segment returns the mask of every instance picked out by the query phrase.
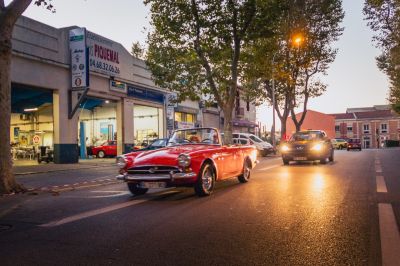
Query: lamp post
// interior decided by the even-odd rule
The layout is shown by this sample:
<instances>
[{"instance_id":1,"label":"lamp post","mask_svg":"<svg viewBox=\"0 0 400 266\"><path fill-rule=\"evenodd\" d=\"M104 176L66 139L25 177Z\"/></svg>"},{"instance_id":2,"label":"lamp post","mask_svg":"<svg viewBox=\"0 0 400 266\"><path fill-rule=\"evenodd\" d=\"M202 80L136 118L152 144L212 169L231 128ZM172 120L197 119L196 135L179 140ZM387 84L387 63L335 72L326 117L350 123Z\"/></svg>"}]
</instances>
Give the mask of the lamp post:
<instances>
[{"instance_id":1,"label":"lamp post","mask_svg":"<svg viewBox=\"0 0 400 266\"><path fill-rule=\"evenodd\" d=\"M274 65L276 53L274 53L272 61L272 98L273 116L273 121L271 131L271 137L272 145L274 149L276 148L275 131L275 87L274 70Z\"/></svg>"}]
</instances>

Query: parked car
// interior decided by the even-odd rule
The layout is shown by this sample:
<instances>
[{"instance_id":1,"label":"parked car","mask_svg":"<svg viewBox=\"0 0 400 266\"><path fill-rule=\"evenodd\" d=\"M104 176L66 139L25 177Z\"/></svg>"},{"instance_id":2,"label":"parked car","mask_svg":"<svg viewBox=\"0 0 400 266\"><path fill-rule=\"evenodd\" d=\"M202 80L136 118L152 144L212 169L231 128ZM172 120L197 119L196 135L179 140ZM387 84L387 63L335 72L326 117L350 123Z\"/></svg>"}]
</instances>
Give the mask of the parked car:
<instances>
[{"instance_id":1,"label":"parked car","mask_svg":"<svg viewBox=\"0 0 400 266\"><path fill-rule=\"evenodd\" d=\"M233 133L232 136L233 138L238 139L249 139L251 144L255 145L257 149L259 154L262 156L266 156L273 153L274 154L276 153L276 149L269 143L265 141L264 141L255 135L254 134L246 133Z\"/></svg>"},{"instance_id":2,"label":"parked car","mask_svg":"<svg viewBox=\"0 0 400 266\"><path fill-rule=\"evenodd\" d=\"M330 140L327 136L325 132L321 130L308 130L304 131L300 131L292 135L290 139L286 142L281 144L281 150L282 158L284 165L288 165L290 161L312 161L319 160L321 164L325 164L328 158L330 162L334 161L334 149L332 144Z\"/></svg>"},{"instance_id":3,"label":"parked car","mask_svg":"<svg viewBox=\"0 0 400 266\"><path fill-rule=\"evenodd\" d=\"M356 149L360 151L362 150L361 144L361 140L357 138L353 138L348 140L347 151L354 149Z\"/></svg>"},{"instance_id":4,"label":"parked car","mask_svg":"<svg viewBox=\"0 0 400 266\"><path fill-rule=\"evenodd\" d=\"M236 145L228 146L222 145L221 137L217 129L213 128L193 128L174 131L168 143L167 147L155 150L140 152L134 152L117 157L117 164L120 169L117 179L127 182L128 188L132 194L136 195L145 194L149 188L157 188L187 186L194 187L195 193L199 196L206 196L212 193L216 181L223 180L228 178L237 177L240 182L245 183L249 181L251 169L256 165L257 149L253 146L240 146Z\"/></svg>"},{"instance_id":5,"label":"parked car","mask_svg":"<svg viewBox=\"0 0 400 266\"><path fill-rule=\"evenodd\" d=\"M97 146L92 148L92 155L94 155L99 158L103 158L107 156L116 156L117 154L117 141L107 141L105 142L99 146Z\"/></svg>"},{"instance_id":6,"label":"parked car","mask_svg":"<svg viewBox=\"0 0 400 266\"><path fill-rule=\"evenodd\" d=\"M158 149L162 148L166 146L168 142L168 138L164 138L162 139L158 139L154 140L151 144L143 148L137 149L132 150L135 152L136 152L152 150Z\"/></svg>"},{"instance_id":7,"label":"parked car","mask_svg":"<svg viewBox=\"0 0 400 266\"><path fill-rule=\"evenodd\" d=\"M345 139L335 138L336 139L331 139L332 144L335 149L346 149L348 144L348 143Z\"/></svg>"}]
</instances>

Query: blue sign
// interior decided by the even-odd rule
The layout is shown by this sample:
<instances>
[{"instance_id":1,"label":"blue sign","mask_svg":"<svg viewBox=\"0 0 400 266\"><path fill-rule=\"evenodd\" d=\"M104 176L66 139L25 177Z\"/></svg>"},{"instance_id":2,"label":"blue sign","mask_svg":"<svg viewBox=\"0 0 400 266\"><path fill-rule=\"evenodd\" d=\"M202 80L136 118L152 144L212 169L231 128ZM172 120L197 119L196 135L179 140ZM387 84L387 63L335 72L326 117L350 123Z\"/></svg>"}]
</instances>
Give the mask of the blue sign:
<instances>
[{"instance_id":1,"label":"blue sign","mask_svg":"<svg viewBox=\"0 0 400 266\"><path fill-rule=\"evenodd\" d=\"M128 85L127 90L127 94L128 96L144 100L146 100L160 103L164 103L164 94L160 92L156 91Z\"/></svg>"}]
</instances>

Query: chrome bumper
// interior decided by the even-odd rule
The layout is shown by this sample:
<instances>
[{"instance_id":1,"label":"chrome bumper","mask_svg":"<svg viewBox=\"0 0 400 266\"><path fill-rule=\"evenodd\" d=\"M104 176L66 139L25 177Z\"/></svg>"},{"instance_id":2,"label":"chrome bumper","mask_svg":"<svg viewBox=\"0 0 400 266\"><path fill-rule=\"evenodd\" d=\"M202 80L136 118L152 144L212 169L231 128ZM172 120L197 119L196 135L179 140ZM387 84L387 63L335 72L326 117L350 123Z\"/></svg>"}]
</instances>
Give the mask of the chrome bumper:
<instances>
[{"instance_id":1,"label":"chrome bumper","mask_svg":"<svg viewBox=\"0 0 400 266\"><path fill-rule=\"evenodd\" d=\"M171 181L182 179L188 179L193 178L197 176L197 174L193 172L189 172L187 173L177 173L170 175L171 174L166 174L162 175L158 174L132 175L126 173L124 174L117 175L116 178L117 180L128 181L152 181L156 180Z\"/></svg>"}]
</instances>

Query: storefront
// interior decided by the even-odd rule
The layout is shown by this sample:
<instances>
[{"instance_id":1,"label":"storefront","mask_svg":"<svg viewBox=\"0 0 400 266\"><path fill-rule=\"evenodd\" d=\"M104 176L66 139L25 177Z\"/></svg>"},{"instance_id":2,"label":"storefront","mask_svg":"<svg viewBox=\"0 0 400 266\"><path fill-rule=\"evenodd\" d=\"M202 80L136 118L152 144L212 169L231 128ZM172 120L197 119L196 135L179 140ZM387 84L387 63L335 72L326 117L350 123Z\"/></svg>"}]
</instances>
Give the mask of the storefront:
<instances>
[{"instance_id":1,"label":"storefront","mask_svg":"<svg viewBox=\"0 0 400 266\"><path fill-rule=\"evenodd\" d=\"M12 106L10 135L13 158L14 160L25 159L34 160L38 151L41 146L46 146L48 150L53 150L53 130L54 126L53 119L53 96L51 90L42 89L29 86L25 86L18 84L12 84L12 91L11 108Z\"/></svg>"},{"instance_id":2,"label":"storefront","mask_svg":"<svg viewBox=\"0 0 400 266\"><path fill-rule=\"evenodd\" d=\"M81 108L79 113L79 146L83 143L80 138L83 137L85 145L88 148L95 147L101 145L107 141L116 140L117 138L117 134L116 130L117 126L116 112L117 104L115 101L89 97L81 104ZM91 155L90 149L86 149L86 155ZM80 154L80 158L85 158L84 154ZM85 149L81 150L85 152Z\"/></svg>"},{"instance_id":3,"label":"storefront","mask_svg":"<svg viewBox=\"0 0 400 266\"><path fill-rule=\"evenodd\" d=\"M193 108L194 107L183 106L179 106L175 108L174 116L175 124L175 129L180 129L191 128L200 126L201 123L198 122L198 117L199 109ZM188 104L188 101L185 103Z\"/></svg>"},{"instance_id":4,"label":"storefront","mask_svg":"<svg viewBox=\"0 0 400 266\"><path fill-rule=\"evenodd\" d=\"M134 140L135 146L146 146L156 139L165 137L164 136L163 109L159 107L155 107L136 104L135 103L133 111L134 123L133 121L134 129L134 134L135 138Z\"/></svg>"}]
</instances>

